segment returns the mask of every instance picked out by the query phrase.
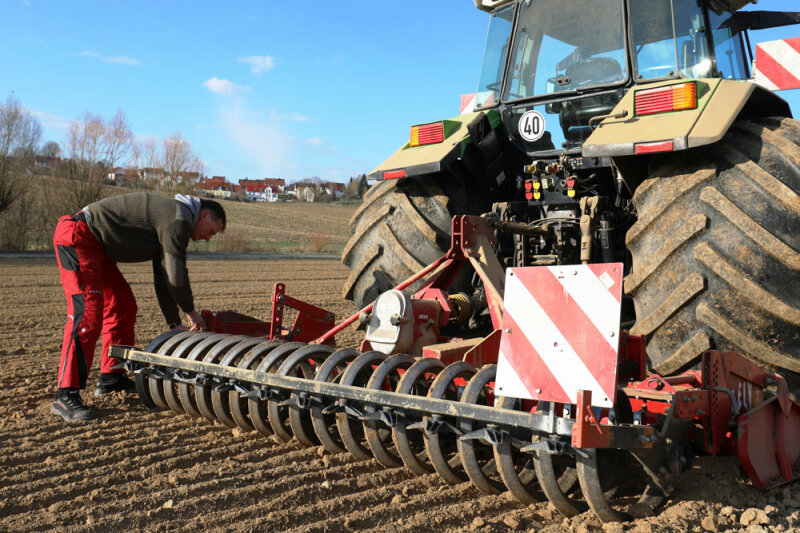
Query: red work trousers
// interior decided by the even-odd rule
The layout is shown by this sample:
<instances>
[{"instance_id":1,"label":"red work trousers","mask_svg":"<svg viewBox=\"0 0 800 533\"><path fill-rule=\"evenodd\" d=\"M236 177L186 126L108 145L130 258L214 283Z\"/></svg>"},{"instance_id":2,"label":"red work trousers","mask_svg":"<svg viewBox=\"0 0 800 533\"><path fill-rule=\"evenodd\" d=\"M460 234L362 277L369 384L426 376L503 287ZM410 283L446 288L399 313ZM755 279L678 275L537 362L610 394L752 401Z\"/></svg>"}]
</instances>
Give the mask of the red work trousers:
<instances>
[{"instance_id":1,"label":"red work trousers","mask_svg":"<svg viewBox=\"0 0 800 533\"><path fill-rule=\"evenodd\" d=\"M107 373L118 372L110 368L119 362L107 356L111 344L134 345L134 331L137 308L133 292L115 263L105 255L102 245L85 222L72 216L63 216L58 222L54 236L54 245L62 283L67 302L67 321L65 326L58 378L58 388L85 388L89 370L92 363L98 338L102 334L101 372Z\"/></svg>"}]
</instances>

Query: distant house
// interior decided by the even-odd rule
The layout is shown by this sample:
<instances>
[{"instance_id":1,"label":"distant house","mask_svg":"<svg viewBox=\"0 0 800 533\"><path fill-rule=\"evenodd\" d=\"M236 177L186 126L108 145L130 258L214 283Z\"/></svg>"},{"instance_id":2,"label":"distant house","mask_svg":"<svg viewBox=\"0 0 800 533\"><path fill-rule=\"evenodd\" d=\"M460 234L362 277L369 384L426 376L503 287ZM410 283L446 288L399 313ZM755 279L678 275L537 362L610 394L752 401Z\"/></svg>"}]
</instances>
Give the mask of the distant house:
<instances>
[{"instance_id":1,"label":"distant house","mask_svg":"<svg viewBox=\"0 0 800 533\"><path fill-rule=\"evenodd\" d=\"M159 187L163 182L165 180L166 174L165 170L163 168L151 167L146 167L139 170L139 176L145 183L150 184L157 184Z\"/></svg>"},{"instance_id":2,"label":"distant house","mask_svg":"<svg viewBox=\"0 0 800 533\"><path fill-rule=\"evenodd\" d=\"M239 185L244 191L248 200L253 201L263 201L272 202L277 201L279 193L283 192L285 187L285 180L276 178L267 178L259 180L239 179Z\"/></svg>"},{"instance_id":3,"label":"distant house","mask_svg":"<svg viewBox=\"0 0 800 533\"><path fill-rule=\"evenodd\" d=\"M330 182L322 182L309 181L305 182L298 182L291 184L286 187L286 194L295 197L299 200L311 202L315 201L318 194L328 194L334 199L340 199L344 194L346 186L344 183Z\"/></svg>"},{"instance_id":4,"label":"distant house","mask_svg":"<svg viewBox=\"0 0 800 533\"><path fill-rule=\"evenodd\" d=\"M233 192L234 188L233 184L227 181L226 177L222 176L214 176L209 178L207 177L201 180L198 180L195 184L195 188L202 190L216 190Z\"/></svg>"},{"instance_id":5,"label":"distant house","mask_svg":"<svg viewBox=\"0 0 800 533\"><path fill-rule=\"evenodd\" d=\"M285 186L285 180L276 178L265 178L260 180L242 179L239 180L239 185L243 187L248 192L265 192L267 188L269 188L277 192L282 192Z\"/></svg>"},{"instance_id":6,"label":"distant house","mask_svg":"<svg viewBox=\"0 0 800 533\"><path fill-rule=\"evenodd\" d=\"M60 157L52 156L35 156L34 160L35 168L39 170L53 170L60 164L62 160Z\"/></svg>"},{"instance_id":7,"label":"distant house","mask_svg":"<svg viewBox=\"0 0 800 533\"><path fill-rule=\"evenodd\" d=\"M277 189L273 191L272 187L268 187L262 192L246 192L246 197L248 201L267 202L276 202L279 197L279 192Z\"/></svg>"},{"instance_id":8,"label":"distant house","mask_svg":"<svg viewBox=\"0 0 800 533\"><path fill-rule=\"evenodd\" d=\"M325 182L320 184L321 190L325 192L335 199L339 199L343 197L346 188L346 184L342 183L334 182Z\"/></svg>"},{"instance_id":9,"label":"distant house","mask_svg":"<svg viewBox=\"0 0 800 533\"><path fill-rule=\"evenodd\" d=\"M287 187L286 192L287 194L296 198L299 200L310 202L314 202L318 191L318 187L316 183L310 182L296 182Z\"/></svg>"},{"instance_id":10,"label":"distant house","mask_svg":"<svg viewBox=\"0 0 800 533\"><path fill-rule=\"evenodd\" d=\"M140 173L139 169L133 168L129 168L115 167L107 176L108 180L118 186L135 186L139 181Z\"/></svg>"},{"instance_id":11,"label":"distant house","mask_svg":"<svg viewBox=\"0 0 800 533\"><path fill-rule=\"evenodd\" d=\"M178 177L177 181L180 183L197 183L200 179L200 172L180 171L177 173Z\"/></svg>"},{"instance_id":12,"label":"distant house","mask_svg":"<svg viewBox=\"0 0 800 533\"><path fill-rule=\"evenodd\" d=\"M194 186L195 190L202 191L207 196L219 198L229 198L235 191L235 186L231 183L227 181L226 177L222 176L214 176L210 178L207 177L196 182Z\"/></svg>"}]
</instances>

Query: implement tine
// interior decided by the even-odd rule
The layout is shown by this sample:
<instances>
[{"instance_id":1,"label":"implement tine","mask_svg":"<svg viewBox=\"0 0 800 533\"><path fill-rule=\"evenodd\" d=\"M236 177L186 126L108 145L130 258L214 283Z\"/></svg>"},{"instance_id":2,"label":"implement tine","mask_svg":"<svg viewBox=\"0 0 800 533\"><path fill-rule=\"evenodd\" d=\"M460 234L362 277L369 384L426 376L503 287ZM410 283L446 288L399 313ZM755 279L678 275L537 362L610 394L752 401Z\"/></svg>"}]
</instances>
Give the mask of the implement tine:
<instances>
[{"instance_id":1,"label":"implement tine","mask_svg":"<svg viewBox=\"0 0 800 533\"><path fill-rule=\"evenodd\" d=\"M371 413L367 413L359 417L359 420L366 421L374 420L383 422L387 426L390 428L396 428L399 422L400 414L391 409L384 408L384 409L377 410Z\"/></svg>"},{"instance_id":2,"label":"implement tine","mask_svg":"<svg viewBox=\"0 0 800 533\"><path fill-rule=\"evenodd\" d=\"M242 385L238 382L234 380L229 381L221 383L214 388L214 392L221 392L234 391L238 392L243 395L245 395L250 392L250 389Z\"/></svg>"},{"instance_id":3,"label":"implement tine","mask_svg":"<svg viewBox=\"0 0 800 533\"><path fill-rule=\"evenodd\" d=\"M350 416L357 418L364 416L363 412L354 407L349 405L346 400L339 399L334 403L324 408L322 412L325 414L344 412Z\"/></svg>"},{"instance_id":4,"label":"implement tine","mask_svg":"<svg viewBox=\"0 0 800 533\"><path fill-rule=\"evenodd\" d=\"M463 441L468 440L480 440L492 446L496 446L502 443L508 434L506 431L495 428L486 427L461 435L458 439Z\"/></svg>"},{"instance_id":5,"label":"implement tine","mask_svg":"<svg viewBox=\"0 0 800 533\"><path fill-rule=\"evenodd\" d=\"M437 415L434 415L422 421L411 424L407 426L407 429L423 429L427 435L432 435L437 433L442 430L444 430L454 434L460 437L463 433L460 429L447 422Z\"/></svg>"}]
</instances>

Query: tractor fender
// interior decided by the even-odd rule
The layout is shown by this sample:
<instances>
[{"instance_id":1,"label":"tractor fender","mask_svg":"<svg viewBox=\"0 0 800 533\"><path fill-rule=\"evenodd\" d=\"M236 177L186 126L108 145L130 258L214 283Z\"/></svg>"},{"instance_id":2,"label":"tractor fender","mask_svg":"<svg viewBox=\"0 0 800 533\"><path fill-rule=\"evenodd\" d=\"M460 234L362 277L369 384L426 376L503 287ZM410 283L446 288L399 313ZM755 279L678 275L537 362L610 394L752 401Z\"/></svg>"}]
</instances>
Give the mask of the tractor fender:
<instances>
[{"instance_id":1,"label":"tractor fender","mask_svg":"<svg viewBox=\"0 0 800 533\"><path fill-rule=\"evenodd\" d=\"M621 156L635 155L644 153L677 151L712 144L722 139L736 119L743 118L750 119L774 115L791 117L790 108L786 101L771 92L749 81L713 79L671 80L637 86L628 92L609 115L598 126L583 145L582 152L584 157ZM638 116L635 111L634 100L637 93L651 89L686 83L697 83L697 108Z\"/></svg>"},{"instance_id":2,"label":"tractor fender","mask_svg":"<svg viewBox=\"0 0 800 533\"><path fill-rule=\"evenodd\" d=\"M474 125L488 120L488 125L492 130L500 124L500 117L498 112L494 110L463 114L453 118L441 121L444 125L444 141L432 144L413 146L408 141L398 150L380 165L368 174L368 179L373 180L405 178L436 173L445 169L456 160L463 157L468 147L473 141L473 134L476 130Z\"/></svg>"}]
</instances>

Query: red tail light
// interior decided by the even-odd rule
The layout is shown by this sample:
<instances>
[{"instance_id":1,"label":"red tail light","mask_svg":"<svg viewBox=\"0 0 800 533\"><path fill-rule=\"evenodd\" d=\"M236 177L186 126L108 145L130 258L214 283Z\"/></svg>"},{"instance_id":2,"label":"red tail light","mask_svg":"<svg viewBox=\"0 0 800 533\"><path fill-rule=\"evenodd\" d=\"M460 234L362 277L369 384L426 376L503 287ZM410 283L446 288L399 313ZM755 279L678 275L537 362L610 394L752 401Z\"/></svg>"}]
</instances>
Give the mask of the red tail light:
<instances>
[{"instance_id":1,"label":"red tail light","mask_svg":"<svg viewBox=\"0 0 800 533\"><path fill-rule=\"evenodd\" d=\"M400 170L384 171L381 178L385 179L393 179L402 178L406 177L406 169L398 169Z\"/></svg>"},{"instance_id":2,"label":"red tail light","mask_svg":"<svg viewBox=\"0 0 800 533\"><path fill-rule=\"evenodd\" d=\"M667 112L697 108L697 85L693 82L685 83L650 89L636 91L634 97L635 115L639 116Z\"/></svg>"},{"instance_id":3,"label":"red tail light","mask_svg":"<svg viewBox=\"0 0 800 533\"><path fill-rule=\"evenodd\" d=\"M444 141L444 122L437 122L428 124L413 126L411 127L410 144L413 147L424 145L435 144L440 143Z\"/></svg>"},{"instance_id":4,"label":"red tail light","mask_svg":"<svg viewBox=\"0 0 800 533\"><path fill-rule=\"evenodd\" d=\"M635 155L644 154L666 152L670 152L674 150L674 144L672 140L668 141L645 143L639 143L635 145Z\"/></svg>"}]
</instances>

